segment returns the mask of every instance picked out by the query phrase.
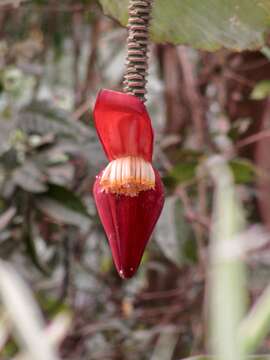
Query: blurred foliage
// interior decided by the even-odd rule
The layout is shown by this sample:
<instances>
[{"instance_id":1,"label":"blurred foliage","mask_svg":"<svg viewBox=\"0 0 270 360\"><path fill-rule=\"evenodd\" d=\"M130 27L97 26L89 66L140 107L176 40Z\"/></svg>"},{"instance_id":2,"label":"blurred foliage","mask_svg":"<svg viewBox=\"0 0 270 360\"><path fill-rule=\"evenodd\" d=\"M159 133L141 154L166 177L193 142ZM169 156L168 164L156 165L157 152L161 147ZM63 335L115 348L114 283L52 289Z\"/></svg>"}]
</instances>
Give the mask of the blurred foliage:
<instances>
[{"instance_id":1,"label":"blurred foliage","mask_svg":"<svg viewBox=\"0 0 270 360\"><path fill-rule=\"evenodd\" d=\"M220 1L206 0L202 2L186 0L182 1L172 0L169 2L165 0L156 0L154 3L153 18L151 32L153 40L157 42L169 42L175 44L187 44L194 47L213 51L223 47L235 50L257 49L263 45L265 40L265 34L269 28L270 24L269 19L270 9L270 5L268 0L261 1L231 0ZM128 0L99 0L106 14L113 16L123 24L127 25L127 17Z\"/></svg>"},{"instance_id":2,"label":"blurred foliage","mask_svg":"<svg viewBox=\"0 0 270 360\"><path fill-rule=\"evenodd\" d=\"M268 80L264 80L264 81L259 82L254 88L251 94L251 99L257 100L261 100L266 98L269 96L270 92L270 83Z\"/></svg>"},{"instance_id":3,"label":"blurred foliage","mask_svg":"<svg viewBox=\"0 0 270 360\"><path fill-rule=\"evenodd\" d=\"M166 190L166 201L164 210L145 254L138 274L128 282L121 281L115 272L105 236L96 213L91 190L95 177L106 162L93 126L91 110L98 90L103 87L120 90L124 70L126 30L102 14L102 7L94 0L75 1L33 0L18 1L0 0L0 257L9 263L0 263L0 273L11 283L20 281L10 264L26 279L39 303L37 333L44 331L49 336L44 353L51 350L50 326L60 322L56 346L65 338L59 352L62 359L124 359L178 359L206 352L209 341L203 316L205 282L209 261L209 241L213 223L214 183L207 165L213 155L222 154L232 174L238 201L243 205L247 231L255 229L253 235L245 237L248 250L243 257L248 271L248 289L251 304L269 281L269 213L262 202L269 194L269 106L268 102L270 74L268 39L264 34L269 27L269 1L156 1L153 16L152 36L158 43L152 45L147 102L156 136L154 161L163 178ZM9 327L0 326L1 359L25 359L21 351L29 351L28 343ZM122 23L126 21L126 1L101 1L103 8ZM222 47L237 49L256 48L266 43L262 51L236 53L226 50L210 53L179 46L159 44L165 42L190 44L195 47L213 50ZM28 320L23 317L19 331L26 334ZM265 339L259 351L269 352L269 339ZM68 318L71 323L66 327L61 317L64 313ZM9 291L28 288L24 283ZM6 308L9 299L0 296ZM12 307L28 306L22 302ZM266 152L259 148L263 141ZM16 292L15 298L25 298ZM32 304L30 313L38 306Z\"/></svg>"}]
</instances>

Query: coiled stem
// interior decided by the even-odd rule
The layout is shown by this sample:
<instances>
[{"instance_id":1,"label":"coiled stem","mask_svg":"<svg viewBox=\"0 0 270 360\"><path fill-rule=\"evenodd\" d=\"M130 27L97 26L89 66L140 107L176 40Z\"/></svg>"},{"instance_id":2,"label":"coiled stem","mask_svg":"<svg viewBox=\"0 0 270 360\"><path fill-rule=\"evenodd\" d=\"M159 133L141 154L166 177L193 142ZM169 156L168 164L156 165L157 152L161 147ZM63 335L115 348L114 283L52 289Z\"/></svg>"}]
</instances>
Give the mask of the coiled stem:
<instances>
[{"instance_id":1,"label":"coiled stem","mask_svg":"<svg viewBox=\"0 0 270 360\"><path fill-rule=\"evenodd\" d=\"M127 42L128 51L126 65L126 71L124 77L124 93L132 94L138 97L144 102L146 101L146 85L147 81L146 79L148 72L148 58L149 28L152 6L152 0L130 0L129 9L129 15L128 30L129 34Z\"/></svg>"}]
</instances>

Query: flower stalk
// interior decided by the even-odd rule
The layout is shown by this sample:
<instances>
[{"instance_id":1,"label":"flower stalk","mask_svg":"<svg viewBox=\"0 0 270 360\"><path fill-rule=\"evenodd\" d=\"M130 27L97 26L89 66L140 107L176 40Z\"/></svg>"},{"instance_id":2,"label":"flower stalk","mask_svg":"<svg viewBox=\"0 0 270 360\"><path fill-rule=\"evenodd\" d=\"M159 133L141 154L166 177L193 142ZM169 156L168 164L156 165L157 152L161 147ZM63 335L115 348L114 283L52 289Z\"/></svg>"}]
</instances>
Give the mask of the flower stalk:
<instances>
[{"instance_id":1,"label":"flower stalk","mask_svg":"<svg viewBox=\"0 0 270 360\"><path fill-rule=\"evenodd\" d=\"M144 103L146 100L146 85L147 81L146 79L148 72L148 59L149 31L149 27L151 16L152 4L152 0L130 0L129 7L129 13L127 49L126 71L124 78L124 92L128 94L132 94L140 98Z\"/></svg>"}]
</instances>

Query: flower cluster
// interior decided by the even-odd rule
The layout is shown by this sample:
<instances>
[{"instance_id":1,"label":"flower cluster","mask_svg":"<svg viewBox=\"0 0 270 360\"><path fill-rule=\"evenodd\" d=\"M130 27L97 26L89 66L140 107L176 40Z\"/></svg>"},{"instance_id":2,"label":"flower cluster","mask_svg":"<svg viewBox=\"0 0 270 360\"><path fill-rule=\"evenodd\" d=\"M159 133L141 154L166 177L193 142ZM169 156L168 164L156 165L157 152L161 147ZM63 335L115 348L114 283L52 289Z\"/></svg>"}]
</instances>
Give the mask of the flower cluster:
<instances>
[{"instance_id":1,"label":"flower cluster","mask_svg":"<svg viewBox=\"0 0 270 360\"><path fill-rule=\"evenodd\" d=\"M101 142L109 161L107 167L97 176L94 186L94 196L99 215L108 239L117 271L122 278L131 278L138 268L146 246L161 212L164 202L163 186L159 175L152 165L153 143L153 131L148 113L142 101L135 96L108 90L102 90L98 96L94 111L95 126Z\"/></svg>"}]
</instances>

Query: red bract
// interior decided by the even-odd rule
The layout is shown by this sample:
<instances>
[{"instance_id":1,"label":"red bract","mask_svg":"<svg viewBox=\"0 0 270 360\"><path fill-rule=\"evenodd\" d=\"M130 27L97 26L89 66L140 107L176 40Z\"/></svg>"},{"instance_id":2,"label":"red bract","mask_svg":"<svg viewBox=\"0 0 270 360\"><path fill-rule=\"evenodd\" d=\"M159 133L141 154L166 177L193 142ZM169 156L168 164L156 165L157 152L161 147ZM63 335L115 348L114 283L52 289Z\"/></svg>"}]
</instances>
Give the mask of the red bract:
<instances>
[{"instance_id":1,"label":"red bract","mask_svg":"<svg viewBox=\"0 0 270 360\"><path fill-rule=\"evenodd\" d=\"M140 156L148 161L152 162L153 142L153 132L150 119L144 104L135 96L108 90L102 90L98 95L94 111L94 116L95 126L104 149L107 156L110 161L124 156Z\"/></svg>"},{"instance_id":2,"label":"red bract","mask_svg":"<svg viewBox=\"0 0 270 360\"><path fill-rule=\"evenodd\" d=\"M134 197L129 197L124 195L106 194L102 189L100 185L100 176L98 176L94 186L94 194L97 208L107 236L111 249L116 268L120 276L124 278L129 278L133 276L139 265L144 251L162 209L164 200L163 191L163 187L158 173L156 171L156 183L155 190L149 190L140 192L138 196Z\"/></svg>"},{"instance_id":3,"label":"red bract","mask_svg":"<svg viewBox=\"0 0 270 360\"><path fill-rule=\"evenodd\" d=\"M163 186L158 172L151 165L153 142L153 133L150 119L143 103L136 96L106 90L102 90L99 94L94 111L95 123L98 134L110 162L106 168L98 175L94 185L94 196L98 211L110 245L115 265L121 277L126 278L133 276L139 265L145 248L163 207L164 199Z\"/></svg>"}]
</instances>

